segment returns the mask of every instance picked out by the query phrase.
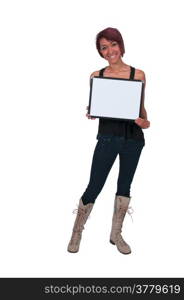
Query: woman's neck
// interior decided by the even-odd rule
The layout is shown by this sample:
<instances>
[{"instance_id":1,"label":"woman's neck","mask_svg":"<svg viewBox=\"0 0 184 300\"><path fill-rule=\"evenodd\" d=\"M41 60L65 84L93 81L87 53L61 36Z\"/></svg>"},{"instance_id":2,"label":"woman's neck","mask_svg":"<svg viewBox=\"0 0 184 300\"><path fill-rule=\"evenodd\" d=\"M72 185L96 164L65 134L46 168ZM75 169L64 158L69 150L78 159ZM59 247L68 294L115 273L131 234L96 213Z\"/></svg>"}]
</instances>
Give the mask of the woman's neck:
<instances>
[{"instance_id":1,"label":"woman's neck","mask_svg":"<svg viewBox=\"0 0 184 300\"><path fill-rule=\"evenodd\" d=\"M117 61L119 62L113 64L109 64L108 68L110 72L116 72L125 71L130 67L121 60Z\"/></svg>"}]
</instances>

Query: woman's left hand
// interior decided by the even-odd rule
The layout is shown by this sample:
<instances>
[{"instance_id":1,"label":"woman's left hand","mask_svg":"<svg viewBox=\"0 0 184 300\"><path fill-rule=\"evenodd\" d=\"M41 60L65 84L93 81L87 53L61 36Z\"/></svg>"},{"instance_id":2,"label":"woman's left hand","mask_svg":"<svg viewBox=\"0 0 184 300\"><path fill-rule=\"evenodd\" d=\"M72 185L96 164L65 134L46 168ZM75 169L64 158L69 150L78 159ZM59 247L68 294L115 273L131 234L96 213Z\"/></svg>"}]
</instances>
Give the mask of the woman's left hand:
<instances>
[{"instance_id":1,"label":"woman's left hand","mask_svg":"<svg viewBox=\"0 0 184 300\"><path fill-rule=\"evenodd\" d=\"M141 127L143 129L149 128L150 126L150 121L147 120L142 118L137 118L135 121L135 123Z\"/></svg>"}]
</instances>

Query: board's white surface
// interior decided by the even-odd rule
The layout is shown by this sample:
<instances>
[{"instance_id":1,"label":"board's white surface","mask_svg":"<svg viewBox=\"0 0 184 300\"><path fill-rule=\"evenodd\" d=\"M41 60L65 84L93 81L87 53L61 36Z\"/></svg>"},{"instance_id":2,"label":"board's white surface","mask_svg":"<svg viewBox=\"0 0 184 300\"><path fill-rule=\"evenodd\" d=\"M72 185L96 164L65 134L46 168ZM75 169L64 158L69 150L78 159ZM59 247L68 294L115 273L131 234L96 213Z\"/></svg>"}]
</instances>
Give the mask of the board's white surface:
<instances>
[{"instance_id":1,"label":"board's white surface","mask_svg":"<svg viewBox=\"0 0 184 300\"><path fill-rule=\"evenodd\" d=\"M141 81L135 81L114 79L104 78L97 78L93 77L92 80L91 103L90 108L90 112L89 112L91 116L106 117L114 118L131 119L135 119L139 117L140 106L141 100L141 94L143 82Z\"/></svg>"}]
</instances>

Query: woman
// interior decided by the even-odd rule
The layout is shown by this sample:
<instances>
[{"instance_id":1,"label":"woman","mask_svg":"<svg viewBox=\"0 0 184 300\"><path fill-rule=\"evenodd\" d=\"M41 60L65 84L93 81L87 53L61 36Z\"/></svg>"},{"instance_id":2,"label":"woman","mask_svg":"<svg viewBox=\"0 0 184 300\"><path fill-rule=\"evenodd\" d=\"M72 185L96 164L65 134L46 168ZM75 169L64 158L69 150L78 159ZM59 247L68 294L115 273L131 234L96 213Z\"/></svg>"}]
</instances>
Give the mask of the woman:
<instances>
[{"instance_id":1,"label":"woman","mask_svg":"<svg viewBox=\"0 0 184 300\"><path fill-rule=\"evenodd\" d=\"M126 243L121 235L121 231L124 218L128 210L130 199L130 188L140 156L142 150L145 144L144 135L142 130L149 127L150 123L147 119L147 113L144 106L144 96L143 98L140 116L134 122L122 120L100 118L97 137L98 141L95 148L93 158L89 183L79 202L76 219L74 225L71 239L68 246L68 251L74 253L78 252L82 235L82 231L96 199L103 187L112 166L118 154L119 156L119 174L117 184L117 191L115 196L114 209L112 221L112 227L110 235L110 242L115 245L120 252L124 254L131 254L130 246ZM108 66L98 71L93 72L90 77L97 76L111 77L129 79L141 80L146 81L144 72L127 65L122 59L125 52L123 40L121 34L117 29L109 27L98 33L96 37L96 47L101 57L108 61ZM89 119L94 119L86 114Z\"/></svg>"}]
</instances>

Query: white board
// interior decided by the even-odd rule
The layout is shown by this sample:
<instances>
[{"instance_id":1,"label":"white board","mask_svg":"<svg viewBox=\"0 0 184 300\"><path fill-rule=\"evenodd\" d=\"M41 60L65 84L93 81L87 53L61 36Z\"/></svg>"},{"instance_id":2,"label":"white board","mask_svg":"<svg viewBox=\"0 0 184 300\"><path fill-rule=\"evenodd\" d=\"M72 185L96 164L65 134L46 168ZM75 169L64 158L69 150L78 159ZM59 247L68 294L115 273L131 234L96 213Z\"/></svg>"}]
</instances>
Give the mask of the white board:
<instances>
[{"instance_id":1,"label":"white board","mask_svg":"<svg viewBox=\"0 0 184 300\"><path fill-rule=\"evenodd\" d=\"M101 77L94 77L91 79L90 92L89 103L89 107L88 112L90 116L96 117L113 118L130 120L134 120L140 116L141 103L143 95L144 81L138 80L132 80L119 78Z\"/></svg>"}]
</instances>

